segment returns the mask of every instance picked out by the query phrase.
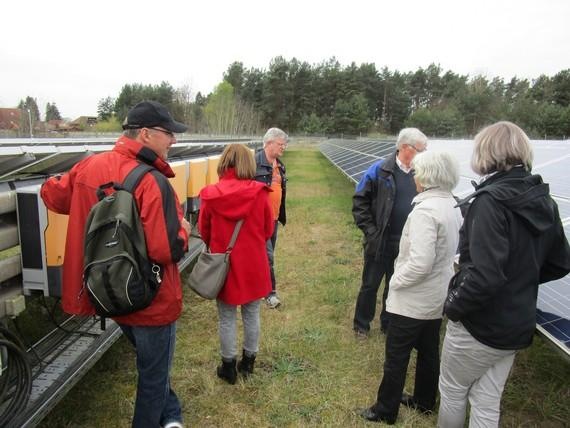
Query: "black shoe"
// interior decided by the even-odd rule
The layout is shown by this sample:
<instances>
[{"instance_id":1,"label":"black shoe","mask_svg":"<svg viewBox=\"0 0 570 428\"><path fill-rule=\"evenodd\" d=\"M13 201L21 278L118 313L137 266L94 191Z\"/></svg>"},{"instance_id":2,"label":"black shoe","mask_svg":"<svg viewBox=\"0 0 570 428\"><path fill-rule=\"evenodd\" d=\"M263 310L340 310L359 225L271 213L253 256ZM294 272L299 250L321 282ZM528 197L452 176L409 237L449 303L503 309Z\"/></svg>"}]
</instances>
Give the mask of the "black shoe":
<instances>
[{"instance_id":1,"label":"black shoe","mask_svg":"<svg viewBox=\"0 0 570 428\"><path fill-rule=\"evenodd\" d=\"M247 355L245 350L243 350L242 359L238 362L237 366L237 370L242 374L245 379L250 375L253 374L256 355Z\"/></svg>"},{"instance_id":2,"label":"black shoe","mask_svg":"<svg viewBox=\"0 0 570 428\"><path fill-rule=\"evenodd\" d=\"M376 413L373 407L368 408L359 410L358 413L361 417L369 421L378 422L383 422L387 424L392 425L396 423L396 417L393 417Z\"/></svg>"},{"instance_id":3,"label":"black shoe","mask_svg":"<svg viewBox=\"0 0 570 428\"><path fill-rule=\"evenodd\" d=\"M400 401L401 403L402 404L423 414L429 415L429 414L433 413L434 408L428 408L418 403L417 402L413 396L406 393L403 393Z\"/></svg>"},{"instance_id":4,"label":"black shoe","mask_svg":"<svg viewBox=\"0 0 570 428\"><path fill-rule=\"evenodd\" d=\"M236 359L232 359L231 361L226 361L222 360L222 364L217 367L217 376L232 385L236 383L237 378Z\"/></svg>"}]
</instances>

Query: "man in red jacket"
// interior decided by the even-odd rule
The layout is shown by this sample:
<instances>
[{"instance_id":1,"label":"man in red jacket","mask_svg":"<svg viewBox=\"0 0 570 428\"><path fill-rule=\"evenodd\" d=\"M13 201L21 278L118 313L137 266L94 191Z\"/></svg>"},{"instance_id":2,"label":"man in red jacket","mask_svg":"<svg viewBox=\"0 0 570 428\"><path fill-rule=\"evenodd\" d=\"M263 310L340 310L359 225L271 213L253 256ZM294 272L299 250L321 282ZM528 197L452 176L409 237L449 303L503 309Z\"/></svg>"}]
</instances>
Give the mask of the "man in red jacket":
<instances>
[{"instance_id":1,"label":"man in red jacket","mask_svg":"<svg viewBox=\"0 0 570 428\"><path fill-rule=\"evenodd\" d=\"M166 161L169 147L177 141L173 133L184 132L188 127L175 121L165 107L159 103L145 100L129 110L123 129L124 133L117 141L112 151L91 156L78 163L66 174L50 178L42 185L41 196L48 208L57 213L69 215L63 274L62 305L64 311L71 314L90 315L95 313L86 293L82 292L82 278L85 222L91 207L97 202L96 189L101 185L110 181L122 183L129 172L141 161L156 168L144 175L134 193L145 235L149 259L162 266L162 281L158 292L150 306L130 314L113 318L136 349L138 377L137 393L132 427L167 428L182 427L182 414L178 398L170 386L170 368L175 346L175 328L182 309L182 291L177 265L187 248L190 225L184 218L178 199L168 180L174 173Z\"/></svg>"}]
</instances>

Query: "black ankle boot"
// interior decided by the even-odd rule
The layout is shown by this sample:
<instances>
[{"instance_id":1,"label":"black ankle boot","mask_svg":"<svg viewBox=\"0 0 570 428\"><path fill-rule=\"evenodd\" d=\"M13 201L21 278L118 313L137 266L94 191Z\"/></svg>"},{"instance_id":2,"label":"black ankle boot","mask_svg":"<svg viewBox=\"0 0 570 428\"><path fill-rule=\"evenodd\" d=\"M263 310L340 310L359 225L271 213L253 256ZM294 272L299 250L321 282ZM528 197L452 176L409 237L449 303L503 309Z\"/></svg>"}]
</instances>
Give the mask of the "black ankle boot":
<instances>
[{"instance_id":1,"label":"black ankle boot","mask_svg":"<svg viewBox=\"0 0 570 428\"><path fill-rule=\"evenodd\" d=\"M222 359L222 364L217 367L217 376L232 385L236 383L237 377L236 360L235 358L227 362Z\"/></svg>"},{"instance_id":2,"label":"black ankle boot","mask_svg":"<svg viewBox=\"0 0 570 428\"><path fill-rule=\"evenodd\" d=\"M237 365L238 371L246 378L253 373L254 369L254 364L256 355L248 355L243 349L242 358Z\"/></svg>"}]
</instances>

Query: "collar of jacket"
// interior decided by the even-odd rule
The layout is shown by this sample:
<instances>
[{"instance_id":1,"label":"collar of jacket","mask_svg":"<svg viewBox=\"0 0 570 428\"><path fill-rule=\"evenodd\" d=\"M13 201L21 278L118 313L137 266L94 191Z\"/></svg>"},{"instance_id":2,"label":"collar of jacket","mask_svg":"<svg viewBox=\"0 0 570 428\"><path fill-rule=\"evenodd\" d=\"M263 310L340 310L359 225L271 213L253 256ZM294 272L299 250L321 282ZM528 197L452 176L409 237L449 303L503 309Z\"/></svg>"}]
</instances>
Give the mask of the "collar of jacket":
<instances>
[{"instance_id":1,"label":"collar of jacket","mask_svg":"<svg viewBox=\"0 0 570 428\"><path fill-rule=\"evenodd\" d=\"M531 174L526 171L522 165L518 165L506 171L497 172L491 175L486 179L480 183L474 188L479 191L480 189L497 182L503 179L516 179L523 178Z\"/></svg>"},{"instance_id":2,"label":"collar of jacket","mask_svg":"<svg viewBox=\"0 0 570 428\"><path fill-rule=\"evenodd\" d=\"M382 170L392 175L396 164L396 157L398 152L397 150L392 153L392 154L388 156L382 164L381 167Z\"/></svg>"},{"instance_id":3,"label":"collar of jacket","mask_svg":"<svg viewBox=\"0 0 570 428\"><path fill-rule=\"evenodd\" d=\"M475 197L479 194L488 190L488 186L492 185L504 179L519 179L529 175L530 173L525 170L523 166L514 166L511 170L498 172L491 175L485 180L478 184L472 181L472 185L474 186L475 190L474 192L462 199L458 201L456 207L460 207L466 204Z\"/></svg>"},{"instance_id":4,"label":"collar of jacket","mask_svg":"<svg viewBox=\"0 0 570 428\"><path fill-rule=\"evenodd\" d=\"M454 198L451 192L447 191L437 188L431 188L420 193L416 195L412 201L412 204L417 204L428 199L433 198Z\"/></svg>"},{"instance_id":5,"label":"collar of jacket","mask_svg":"<svg viewBox=\"0 0 570 428\"><path fill-rule=\"evenodd\" d=\"M226 170L221 177L219 177L220 180L237 179L238 179L237 176L235 169L236 168L231 167Z\"/></svg>"},{"instance_id":6,"label":"collar of jacket","mask_svg":"<svg viewBox=\"0 0 570 428\"><path fill-rule=\"evenodd\" d=\"M121 136L117 141L113 150L152 166L161 172L165 176L170 178L175 176L175 175L169 164L160 158L154 151L138 142L125 136Z\"/></svg>"},{"instance_id":7,"label":"collar of jacket","mask_svg":"<svg viewBox=\"0 0 570 428\"><path fill-rule=\"evenodd\" d=\"M260 165L270 168L273 168L273 165L269 163L264 149L263 148L259 150L260 152L261 160ZM279 167L282 167L283 163L282 162L279 158L276 158L277 164L278 162Z\"/></svg>"}]
</instances>

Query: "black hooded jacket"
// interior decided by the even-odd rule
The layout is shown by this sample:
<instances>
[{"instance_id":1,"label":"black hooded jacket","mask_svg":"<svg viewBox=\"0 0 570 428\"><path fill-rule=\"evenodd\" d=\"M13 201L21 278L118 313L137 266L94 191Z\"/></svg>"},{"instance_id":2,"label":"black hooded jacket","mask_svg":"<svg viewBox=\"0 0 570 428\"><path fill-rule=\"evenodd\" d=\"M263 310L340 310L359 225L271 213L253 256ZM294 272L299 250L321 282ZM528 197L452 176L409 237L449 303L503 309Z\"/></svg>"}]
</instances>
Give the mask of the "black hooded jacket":
<instances>
[{"instance_id":1,"label":"black hooded jacket","mask_svg":"<svg viewBox=\"0 0 570 428\"><path fill-rule=\"evenodd\" d=\"M563 277L570 271L570 248L564 233L557 206L549 194L549 187L539 175L532 175L521 167L516 167L509 171L497 173L476 187L476 191L458 205L462 205L474 198L466 213L464 224L460 232L460 250L459 271L450 283L450 289L443 312L453 321L460 321L475 339L493 348L514 350L525 348L531 344L536 322L536 303L539 284Z\"/></svg>"}]
</instances>

